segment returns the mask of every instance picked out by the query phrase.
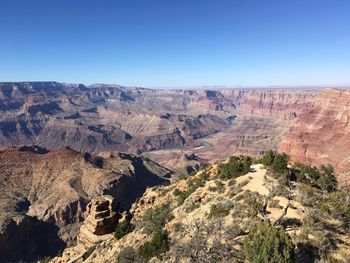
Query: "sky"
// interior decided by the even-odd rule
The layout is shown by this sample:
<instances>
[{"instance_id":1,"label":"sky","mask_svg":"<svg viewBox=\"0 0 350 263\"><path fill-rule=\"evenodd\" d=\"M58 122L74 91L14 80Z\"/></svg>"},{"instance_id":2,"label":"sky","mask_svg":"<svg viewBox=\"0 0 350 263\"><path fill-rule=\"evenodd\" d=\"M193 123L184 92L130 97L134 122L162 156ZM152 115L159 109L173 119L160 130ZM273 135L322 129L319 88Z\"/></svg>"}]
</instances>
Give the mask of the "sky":
<instances>
[{"instance_id":1,"label":"sky","mask_svg":"<svg viewBox=\"0 0 350 263\"><path fill-rule=\"evenodd\" d=\"M129 86L156 87L235 86L301 85L338 84L350 83L350 0L344 0L0 0L0 81L34 81L51 80L74 83L111 83Z\"/></svg>"}]
</instances>

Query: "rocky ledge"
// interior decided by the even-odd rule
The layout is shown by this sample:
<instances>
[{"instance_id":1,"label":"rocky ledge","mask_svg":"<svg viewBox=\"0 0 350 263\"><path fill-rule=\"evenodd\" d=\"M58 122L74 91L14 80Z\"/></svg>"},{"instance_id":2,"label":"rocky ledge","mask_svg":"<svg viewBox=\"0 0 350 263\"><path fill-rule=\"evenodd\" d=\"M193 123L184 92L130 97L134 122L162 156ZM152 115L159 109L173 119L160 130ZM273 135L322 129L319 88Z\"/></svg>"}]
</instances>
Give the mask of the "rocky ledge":
<instances>
[{"instance_id":1,"label":"rocky ledge","mask_svg":"<svg viewBox=\"0 0 350 263\"><path fill-rule=\"evenodd\" d=\"M103 195L95 198L87 205L86 210L86 218L80 229L77 239L77 245L65 250L61 257L54 258L52 262L71 262L69 263L79 262L83 259L89 254L89 250L94 247L101 242L110 239L114 235L110 234L114 231L118 221L118 214L116 210L116 204L112 196L108 195Z\"/></svg>"}]
</instances>

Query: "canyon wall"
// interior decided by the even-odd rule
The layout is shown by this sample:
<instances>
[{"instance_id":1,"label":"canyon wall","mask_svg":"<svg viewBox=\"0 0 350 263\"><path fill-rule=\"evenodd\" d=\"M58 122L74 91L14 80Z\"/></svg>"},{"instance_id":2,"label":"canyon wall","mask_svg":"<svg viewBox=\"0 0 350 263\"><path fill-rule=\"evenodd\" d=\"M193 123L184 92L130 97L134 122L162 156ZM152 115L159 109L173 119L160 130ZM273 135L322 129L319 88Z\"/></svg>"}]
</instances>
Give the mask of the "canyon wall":
<instances>
[{"instance_id":1,"label":"canyon wall","mask_svg":"<svg viewBox=\"0 0 350 263\"><path fill-rule=\"evenodd\" d=\"M349 122L350 114L350 91L331 89L326 89L309 104L303 110L298 117L296 121L291 127L282 144L280 149L290 155L294 161L298 161L314 165L331 164L335 167L337 171L343 173L349 171L350 165L350 126Z\"/></svg>"}]
</instances>

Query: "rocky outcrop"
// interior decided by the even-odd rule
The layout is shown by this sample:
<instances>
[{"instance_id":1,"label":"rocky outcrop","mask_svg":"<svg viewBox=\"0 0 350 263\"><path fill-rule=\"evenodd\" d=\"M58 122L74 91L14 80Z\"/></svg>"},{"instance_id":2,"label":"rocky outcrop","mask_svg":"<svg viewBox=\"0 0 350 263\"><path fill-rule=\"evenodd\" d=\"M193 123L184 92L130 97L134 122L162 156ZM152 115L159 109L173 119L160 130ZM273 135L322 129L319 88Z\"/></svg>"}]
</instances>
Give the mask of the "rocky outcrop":
<instances>
[{"instance_id":1,"label":"rocky outcrop","mask_svg":"<svg viewBox=\"0 0 350 263\"><path fill-rule=\"evenodd\" d=\"M106 239L111 237L110 233L114 232L118 220L118 216L116 212L114 201L112 196L100 196L95 198L87 205L86 212L86 216L84 222L81 227L77 239L77 247L84 248L81 250L86 251L91 247Z\"/></svg>"},{"instance_id":2,"label":"rocky outcrop","mask_svg":"<svg viewBox=\"0 0 350 263\"><path fill-rule=\"evenodd\" d=\"M118 222L118 215L116 209L116 203L112 196L103 195L94 198L87 206L85 214L86 214L84 222L80 228L77 240L77 245L69 248L63 251L62 255L53 259L52 262L60 263L61 262L68 262L72 263L77 262L81 262L83 258L88 256L90 250L100 243L113 238L112 234L114 231Z\"/></svg>"}]
</instances>

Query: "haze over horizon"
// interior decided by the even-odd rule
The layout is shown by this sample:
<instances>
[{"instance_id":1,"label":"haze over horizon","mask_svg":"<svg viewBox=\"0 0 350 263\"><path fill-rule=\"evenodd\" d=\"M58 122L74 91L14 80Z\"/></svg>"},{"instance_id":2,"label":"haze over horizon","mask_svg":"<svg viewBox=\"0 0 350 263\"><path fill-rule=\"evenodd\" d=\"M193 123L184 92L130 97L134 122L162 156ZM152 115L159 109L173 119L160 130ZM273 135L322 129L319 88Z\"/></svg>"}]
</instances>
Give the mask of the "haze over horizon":
<instances>
[{"instance_id":1,"label":"haze over horizon","mask_svg":"<svg viewBox=\"0 0 350 263\"><path fill-rule=\"evenodd\" d=\"M73 1L15 0L1 2L2 15L0 19L0 57L2 62L0 68L0 81L34 81L55 80L61 82L93 84L91 83L114 83L126 86L161 87L234 86L270 86L274 85L289 86L345 85L350 83L348 71L350 67L350 18L348 14L350 10L350 2L343 0L330 1L318 0L285 2L277 1L203 1L102 1Z\"/></svg>"}]
</instances>

